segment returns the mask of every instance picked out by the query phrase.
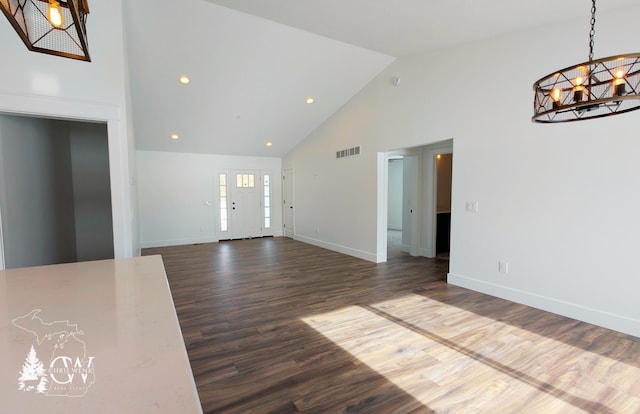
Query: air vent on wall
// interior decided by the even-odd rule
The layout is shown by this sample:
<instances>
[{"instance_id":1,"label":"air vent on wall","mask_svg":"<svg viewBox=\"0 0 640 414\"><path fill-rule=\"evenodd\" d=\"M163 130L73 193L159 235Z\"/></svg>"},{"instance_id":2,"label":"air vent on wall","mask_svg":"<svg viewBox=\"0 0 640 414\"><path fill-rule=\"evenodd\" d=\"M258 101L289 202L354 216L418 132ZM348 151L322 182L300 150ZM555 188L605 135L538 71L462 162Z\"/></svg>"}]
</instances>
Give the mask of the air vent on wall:
<instances>
[{"instance_id":1,"label":"air vent on wall","mask_svg":"<svg viewBox=\"0 0 640 414\"><path fill-rule=\"evenodd\" d=\"M360 146L356 146L348 149L341 150L336 152L336 158L341 158L353 156L361 154L360 153Z\"/></svg>"}]
</instances>

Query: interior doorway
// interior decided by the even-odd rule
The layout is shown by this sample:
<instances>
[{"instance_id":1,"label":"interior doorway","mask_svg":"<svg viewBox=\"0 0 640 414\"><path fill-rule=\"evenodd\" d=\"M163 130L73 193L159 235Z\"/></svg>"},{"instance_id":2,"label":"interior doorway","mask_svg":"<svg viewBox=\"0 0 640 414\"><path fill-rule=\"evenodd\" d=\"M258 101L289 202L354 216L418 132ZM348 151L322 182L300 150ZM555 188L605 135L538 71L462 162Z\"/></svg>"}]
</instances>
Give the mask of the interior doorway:
<instances>
[{"instance_id":1,"label":"interior doorway","mask_svg":"<svg viewBox=\"0 0 640 414\"><path fill-rule=\"evenodd\" d=\"M114 239L108 137L106 124L30 117L0 114L0 207L2 268L14 268L114 258Z\"/></svg>"},{"instance_id":2,"label":"interior doorway","mask_svg":"<svg viewBox=\"0 0 640 414\"><path fill-rule=\"evenodd\" d=\"M388 166L387 183L388 189L387 208L387 259L402 256L406 254L403 250L402 242L403 238L403 194L404 156L396 155L388 157Z\"/></svg>"},{"instance_id":3,"label":"interior doorway","mask_svg":"<svg viewBox=\"0 0 640 414\"><path fill-rule=\"evenodd\" d=\"M453 159L453 140L447 140L438 143L380 153L378 160L379 172L383 171L384 182L379 181L384 187L379 200L379 210L386 214L378 214L378 236L377 261L382 262L395 255L406 254L433 258L437 255L448 257L450 241L451 206ZM449 172L439 172L439 168ZM443 182L438 183L439 176Z\"/></svg>"},{"instance_id":4,"label":"interior doorway","mask_svg":"<svg viewBox=\"0 0 640 414\"><path fill-rule=\"evenodd\" d=\"M448 258L450 250L451 214L452 171L453 161L453 153L440 153L435 156L436 172L436 188L435 192L436 198L436 237L435 248L437 257Z\"/></svg>"}]
</instances>

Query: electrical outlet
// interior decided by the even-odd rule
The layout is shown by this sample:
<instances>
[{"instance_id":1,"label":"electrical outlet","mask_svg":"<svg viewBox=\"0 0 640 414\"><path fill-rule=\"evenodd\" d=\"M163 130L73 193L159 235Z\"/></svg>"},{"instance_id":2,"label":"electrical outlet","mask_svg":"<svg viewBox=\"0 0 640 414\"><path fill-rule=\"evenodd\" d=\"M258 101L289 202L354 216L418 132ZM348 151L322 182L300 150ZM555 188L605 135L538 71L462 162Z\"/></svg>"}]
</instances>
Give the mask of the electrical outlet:
<instances>
[{"instance_id":1,"label":"electrical outlet","mask_svg":"<svg viewBox=\"0 0 640 414\"><path fill-rule=\"evenodd\" d=\"M505 261L498 261L498 272L501 273L507 274L509 271L509 263Z\"/></svg>"}]
</instances>

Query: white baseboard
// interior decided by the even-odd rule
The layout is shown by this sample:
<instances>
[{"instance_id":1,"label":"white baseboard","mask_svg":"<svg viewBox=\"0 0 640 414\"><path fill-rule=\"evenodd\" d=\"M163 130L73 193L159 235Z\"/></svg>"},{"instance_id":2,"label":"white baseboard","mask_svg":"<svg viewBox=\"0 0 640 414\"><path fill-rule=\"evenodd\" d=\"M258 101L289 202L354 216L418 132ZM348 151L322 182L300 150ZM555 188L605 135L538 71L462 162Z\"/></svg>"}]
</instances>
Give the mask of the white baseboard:
<instances>
[{"instance_id":1,"label":"white baseboard","mask_svg":"<svg viewBox=\"0 0 640 414\"><path fill-rule=\"evenodd\" d=\"M206 237L193 238L179 239L162 240L154 241L142 241L140 244L141 248L146 248L163 247L184 245L193 244L207 243L218 242L220 239L210 236ZM282 231L274 231L273 234L266 235L263 237L282 237Z\"/></svg>"},{"instance_id":2,"label":"white baseboard","mask_svg":"<svg viewBox=\"0 0 640 414\"><path fill-rule=\"evenodd\" d=\"M640 321L623 316L545 296L503 286L460 275L449 273L447 279L448 283L454 285L536 308L610 329L634 336L640 337Z\"/></svg>"},{"instance_id":3,"label":"white baseboard","mask_svg":"<svg viewBox=\"0 0 640 414\"><path fill-rule=\"evenodd\" d=\"M145 241L141 242L141 248L146 248L163 247L184 245L193 244L205 243L218 242L218 239L209 237L204 237L202 238L176 239L170 240L149 241Z\"/></svg>"},{"instance_id":4,"label":"white baseboard","mask_svg":"<svg viewBox=\"0 0 640 414\"><path fill-rule=\"evenodd\" d=\"M294 240L296 240L319 247L334 251L366 260L373 262L377 262L377 258L375 254L370 253L331 243L311 238L298 235L294 235Z\"/></svg>"}]
</instances>

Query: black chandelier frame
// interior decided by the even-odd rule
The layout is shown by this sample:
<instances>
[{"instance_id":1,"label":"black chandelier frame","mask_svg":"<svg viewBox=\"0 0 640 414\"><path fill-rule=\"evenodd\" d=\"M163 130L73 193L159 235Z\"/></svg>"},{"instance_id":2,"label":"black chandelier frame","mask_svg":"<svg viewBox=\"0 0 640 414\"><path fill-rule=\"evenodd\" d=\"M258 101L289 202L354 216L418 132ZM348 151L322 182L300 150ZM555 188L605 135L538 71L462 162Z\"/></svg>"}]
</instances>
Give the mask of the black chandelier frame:
<instances>
[{"instance_id":1,"label":"black chandelier frame","mask_svg":"<svg viewBox=\"0 0 640 414\"><path fill-rule=\"evenodd\" d=\"M544 77L534 83L533 87L535 92L533 121L545 123L577 121L582 119L597 118L640 109L640 53L634 53L593 60L569 67Z\"/></svg>"},{"instance_id":2,"label":"black chandelier frame","mask_svg":"<svg viewBox=\"0 0 640 414\"><path fill-rule=\"evenodd\" d=\"M58 28L54 27L47 18L47 12L50 4L50 0L0 0L0 8L26 46L28 50L67 58L85 61L91 61L88 49L86 30L86 21L89 10L87 0L58 0L59 9L64 19L64 25Z\"/></svg>"},{"instance_id":3,"label":"black chandelier frame","mask_svg":"<svg viewBox=\"0 0 640 414\"><path fill-rule=\"evenodd\" d=\"M589 41L589 61L571 66L543 77L534 83L534 114L531 121L543 123L569 122L602 117L628 112L640 109L640 53L632 53L597 59L593 59L595 28L596 0L592 0Z\"/></svg>"}]
</instances>

